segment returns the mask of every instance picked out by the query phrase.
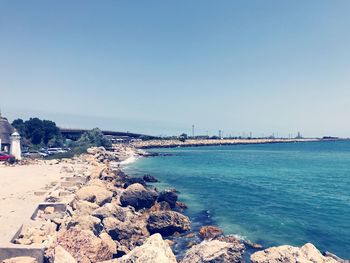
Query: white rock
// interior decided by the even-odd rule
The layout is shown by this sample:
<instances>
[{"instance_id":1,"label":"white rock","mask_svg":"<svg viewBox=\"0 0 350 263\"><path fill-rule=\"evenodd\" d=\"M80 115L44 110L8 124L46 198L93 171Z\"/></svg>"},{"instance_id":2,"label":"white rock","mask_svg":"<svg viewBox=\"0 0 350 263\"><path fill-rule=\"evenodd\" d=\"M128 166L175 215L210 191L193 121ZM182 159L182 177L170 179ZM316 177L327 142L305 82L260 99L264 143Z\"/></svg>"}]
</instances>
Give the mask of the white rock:
<instances>
[{"instance_id":1,"label":"white rock","mask_svg":"<svg viewBox=\"0 0 350 263\"><path fill-rule=\"evenodd\" d=\"M70 253L65 250L62 246L59 245L55 247L55 250L54 263L77 263L77 262Z\"/></svg>"}]
</instances>

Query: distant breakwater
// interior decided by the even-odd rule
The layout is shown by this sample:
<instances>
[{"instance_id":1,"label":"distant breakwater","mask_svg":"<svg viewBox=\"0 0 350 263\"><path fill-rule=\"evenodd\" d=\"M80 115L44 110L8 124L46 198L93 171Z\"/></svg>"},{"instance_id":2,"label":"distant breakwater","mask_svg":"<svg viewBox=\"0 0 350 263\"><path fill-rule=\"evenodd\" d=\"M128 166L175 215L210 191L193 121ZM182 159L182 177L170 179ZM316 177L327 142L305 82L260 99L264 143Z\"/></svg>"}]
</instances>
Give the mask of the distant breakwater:
<instances>
[{"instance_id":1,"label":"distant breakwater","mask_svg":"<svg viewBox=\"0 0 350 263\"><path fill-rule=\"evenodd\" d=\"M134 147L142 149L153 148L160 148L183 147L209 146L228 145L251 144L259 144L282 143L287 143L306 142L310 142L323 141L323 139L313 138L291 139L287 139L283 138L279 139L269 139L262 139L190 139L183 141L171 139L172 140L157 140L139 141L135 141L131 143Z\"/></svg>"}]
</instances>

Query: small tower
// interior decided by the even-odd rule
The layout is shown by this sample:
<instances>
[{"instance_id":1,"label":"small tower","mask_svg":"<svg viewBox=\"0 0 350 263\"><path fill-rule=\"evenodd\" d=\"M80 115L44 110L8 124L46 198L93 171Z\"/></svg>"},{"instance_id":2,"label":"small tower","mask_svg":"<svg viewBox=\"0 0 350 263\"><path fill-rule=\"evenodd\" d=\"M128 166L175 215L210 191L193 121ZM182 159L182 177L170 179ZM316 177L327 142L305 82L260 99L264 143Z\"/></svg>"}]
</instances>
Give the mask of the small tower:
<instances>
[{"instance_id":1,"label":"small tower","mask_svg":"<svg viewBox=\"0 0 350 263\"><path fill-rule=\"evenodd\" d=\"M15 130L13 134L12 132L11 139L11 154L17 159L15 160L20 160L22 159L21 152L21 147L20 140L21 138L18 132Z\"/></svg>"}]
</instances>

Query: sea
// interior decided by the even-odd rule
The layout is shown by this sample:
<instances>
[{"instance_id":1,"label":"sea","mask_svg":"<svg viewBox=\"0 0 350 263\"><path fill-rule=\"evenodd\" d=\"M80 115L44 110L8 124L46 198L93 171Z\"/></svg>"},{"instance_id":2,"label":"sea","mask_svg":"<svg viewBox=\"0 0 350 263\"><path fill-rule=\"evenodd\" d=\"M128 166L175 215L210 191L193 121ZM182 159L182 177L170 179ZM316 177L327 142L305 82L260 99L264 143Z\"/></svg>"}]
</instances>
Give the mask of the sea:
<instances>
[{"instance_id":1,"label":"sea","mask_svg":"<svg viewBox=\"0 0 350 263\"><path fill-rule=\"evenodd\" d=\"M147 151L159 153L156 157L141 158L126 168L127 172L135 177L150 173L161 181L153 185L159 189L176 188L179 192L179 200L186 203L189 207L185 212L196 225L213 224L223 229L226 234L232 234L266 247L288 244L298 247L310 241L321 251L329 251L344 259L350 259L350 141L332 141L241 145L151 149Z\"/></svg>"}]
</instances>

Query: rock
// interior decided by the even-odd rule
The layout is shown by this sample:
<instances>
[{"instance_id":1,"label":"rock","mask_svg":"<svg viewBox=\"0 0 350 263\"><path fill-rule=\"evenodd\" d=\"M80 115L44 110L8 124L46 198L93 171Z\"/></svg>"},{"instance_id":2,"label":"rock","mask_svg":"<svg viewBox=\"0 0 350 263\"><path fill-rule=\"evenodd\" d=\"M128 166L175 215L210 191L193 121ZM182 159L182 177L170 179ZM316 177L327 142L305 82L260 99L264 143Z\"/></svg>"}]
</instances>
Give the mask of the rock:
<instances>
[{"instance_id":1,"label":"rock","mask_svg":"<svg viewBox=\"0 0 350 263\"><path fill-rule=\"evenodd\" d=\"M93 155L104 152L107 150L103 147L91 147L87 149L87 153Z\"/></svg>"},{"instance_id":2,"label":"rock","mask_svg":"<svg viewBox=\"0 0 350 263\"><path fill-rule=\"evenodd\" d=\"M177 201L176 204L176 206L182 209L187 209L188 207L185 203Z\"/></svg>"},{"instance_id":3,"label":"rock","mask_svg":"<svg viewBox=\"0 0 350 263\"><path fill-rule=\"evenodd\" d=\"M30 223L24 224L19 234L17 239L13 240L15 244L27 245L36 244L41 244L48 240L50 237L55 235L56 233L56 228L57 228L56 224L50 221L31 221Z\"/></svg>"},{"instance_id":4,"label":"rock","mask_svg":"<svg viewBox=\"0 0 350 263\"><path fill-rule=\"evenodd\" d=\"M115 217L119 220L121 221L125 221L125 220L128 215L132 216L133 215L133 211L132 211L128 208L121 207L117 204L114 202L110 203L108 203L98 208L92 212L92 215L101 219L102 221L104 218L111 217Z\"/></svg>"},{"instance_id":5,"label":"rock","mask_svg":"<svg viewBox=\"0 0 350 263\"><path fill-rule=\"evenodd\" d=\"M60 169L60 173L74 173L74 171L75 171L73 166L62 166L61 171Z\"/></svg>"},{"instance_id":6,"label":"rock","mask_svg":"<svg viewBox=\"0 0 350 263\"><path fill-rule=\"evenodd\" d=\"M157 201L160 202L164 201L167 202L169 204L171 208L174 208L176 204L178 198L177 194L171 191L162 191L161 193L160 191Z\"/></svg>"},{"instance_id":7,"label":"rock","mask_svg":"<svg viewBox=\"0 0 350 263\"><path fill-rule=\"evenodd\" d=\"M75 228L70 229L62 232L58 235L57 240L57 245L60 245L68 252L79 262L97 262L112 259L113 253L110 249L108 245L102 239L95 236L92 231L88 230L83 230Z\"/></svg>"},{"instance_id":8,"label":"rock","mask_svg":"<svg viewBox=\"0 0 350 263\"><path fill-rule=\"evenodd\" d=\"M350 263L350 260L345 260L330 252L329 251L325 251L323 255L327 257L330 257L336 260L341 263Z\"/></svg>"},{"instance_id":9,"label":"rock","mask_svg":"<svg viewBox=\"0 0 350 263\"><path fill-rule=\"evenodd\" d=\"M46 198L45 201L48 202L58 202L60 199L60 190L54 190L56 191L52 191Z\"/></svg>"},{"instance_id":10,"label":"rock","mask_svg":"<svg viewBox=\"0 0 350 263\"><path fill-rule=\"evenodd\" d=\"M45 208L44 211L45 214L53 214L55 212L55 208L51 206L49 206Z\"/></svg>"},{"instance_id":11,"label":"rock","mask_svg":"<svg viewBox=\"0 0 350 263\"><path fill-rule=\"evenodd\" d=\"M124 188L126 188L131 185L134 184L138 183L139 184L143 185L144 187L146 186L146 182L141 178L135 177L131 177L125 180L127 181L124 184Z\"/></svg>"},{"instance_id":12,"label":"rock","mask_svg":"<svg viewBox=\"0 0 350 263\"><path fill-rule=\"evenodd\" d=\"M170 247L174 245L176 242L173 240L167 239L163 241L167 242L165 243L169 243L168 244Z\"/></svg>"},{"instance_id":13,"label":"rock","mask_svg":"<svg viewBox=\"0 0 350 263\"><path fill-rule=\"evenodd\" d=\"M15 257L3 260L2 263L38 263L38 262L35 258L24 256L22 257Z\"/></svg>"},{"instance_id":14,"label":"rock","mask_svg":"<svg viewBox=\"0 0 350 263\"><path fill-rule=\"evenodd\" d=\"M77 263L77 262L70 253L65 250L62 246L59 245L55 247L54 263Z\"/></svg>"},{"instance_id":15,"label":"rock","mask_svg":"<svg viewBox=\"0 0 350 263\"><path fill-rule=\"evenodd\" d=\"M112 240L111 236L106 233L101 233L99 237L108 245L110 251L114 254L118 253L117 252L117 246L113 239Z\"/></svg>"},{"instance_id":16,"label":"rock","mask_svg":"<svg viewBox=\"0 0 350 263\"><path fill-rule=\"evenodd\" d=\"M101 221L99 218L89 215L78 216L74 215L68 223L67 225L67 229L73 228L77 228L78 227L83 230L90 230L94 232L96 234L100 233L103 227L102 226Z\"/></svg>"},{"instance_id":17,"label":"rock","mask_svg":"<svg viewBox=\"0 0 350 263\"><path fill-rule=\"evenodd\" d=\"M149 174L147 174L143 176L143 180L146 182L154 183L159 181L153 176Z\"/></svg>"},{"instance_id":18,"label":"rock","mask_svg":"<svg viewBox=\"0 0 350 263\"><path fill-rule=\"evenodd\" d=\"M262 249L263 247L262 245L255 243L251 242L253 241L247 240L243 242L246 244L246 245L255 249Z\"/></svg>"},{"instance_id":19,"label":"rock","mask_svg":"<svg viewBox=\"0 0 350 263\"><path fill-rule=\"evenodd\" d=\"M260 251L253 253L250 258L252 263L277 263L281 262L290 263L306 263L310 262L321 263L337 263L338 261L330 257L324 256L319 251L315 246L310 243L308 243L301 247L296 247L285 245L277 247L273 247Z\"/></svg>"},{"instance_id":20,"label":"rock","mask_svg":"<svg viewBox=\"0 0 350 263\"><path fill-rule=\"evenodd\" d=\"M186 235L186 238L194 238L195 236L195 234L194 233L190 233Z\"/></svg>"},{"instance_id":21,"label":"rock","mask_svg":"<svg viewBox=\"0 0 350 263\"><path fill-rule=\"evenodd\" d=\"M129 253L121 258L116 262L120 263L177 263L176 259L168 243L163 240L160 234L155 234L150 236L143 245L135 248Z\"/></svg>"},{"instance_id":22,"label":"rock","mask_svg":"<svg viewBox=\"0 0 350 263\"><path fill-rule=\"evenodd\" d=\"M242 244L238 245L217 240L212 240L210 241L204 241L197 245L192 246L186 253L181 263L203 263L207 262L213 263L236 262L244 262L242 255L244 251L244 247Z\"/></svg>"},{"instance_id":23,"label":"rock","mask_svg":"<svg viewBox=\"0 0 350 263\"><path fill-rule=\"evenodd\" d=\"M136 209L147 208L149 208L154 205L155 202L157 198L157 194L155 191L144 188L141 184L136 183L129 186L122 194L120 198L121 205L124 206L128 206L128 205L132 206Z\"/></svg>"},{"instance_id":24,"label":"rock","mask_svg":"<svg viewBox=\"0 0 350 263\"><path fill-rule=\"evenodd\" d=\"M103 220L104 230L111 236L113 240L117 240L123 245L127 246L128 249L132 249L136 245L138 244L139 240L144 237L150 235L146 227L146 222L140 218L137 217L129 219L123 222L114 217L108 217Z\"/></svg>"},{"instance_id":25,"label":"rock","mask_svg":"<svg viewBox=\"0 0 350 263\"><path fill-rule=\"evenodd\" d=\"M79 213L79 215L89 215L95 210L101 206L97 205L97 204L82 200L74 200L72 204L73 209L77 210L77 213Z\"/></svg>"},{"instance_id":26,"label":"rock","mask_svg":"<svg viewBox=\"0 0 350 263\"><path fill-rule=\"evenodd\" d=\"M222 235L223 233L223 232L220 228L213 226L205 226L200 229L199 234L203 237L201 238L208 239L213 239L218 237Z\"/></svg>"},{"instance_id":27,"label":"rock","mask_svg":"<svg viewBox=\"0 0 350 263\"><path fill-rule=\"evenodd\" d=\"M98 186L104 188L105 188L105 182L99 179L95 178L93 179L91 179L87 184L87 186Z\"/></svg>"},{"instance_id":28,"label":"rock","mask_svg":"<svg viewBox=\"0 0 350 263\"><path fill-rule=\"evenodd\" d=\"M165 236L168 236L173 234L176 232L183 232L189 230L190 230L190 221L188 217L174 211L159 211L155 212L151 212L149 216L148 221L147 227L151 234L152 233L159 233Z\"/></svg>"},{"instance_id":29,"label":"rock","mask_svg":"<svg viewBox=\"0 0 350 263\"><path fill-rule=\"evenodd\" d=\"M197 244L193 241L191 241L187 243L189 244L186 245L187 248L190 248L194 246L195 245Z\"/></svg>"},{"instance_id":30,"label":"rock","mask_svg":"<svg viewBox=\"0 0 350 263\"><path fill-rule=\"evenodd\" d=\"M83 200L98 204L98 205L102 206L102 205L111 201L113 194L111 191L109 191L102 187L94 185L89 185L91 186L85 186L80 189L76 192L76 196L78 200Z\"/></svg>"},{"instance_id":31,"label":"rock","mask_svg":"<svg viewBox=\"0 0 350 263\"><path fill-rule=\"evenodd\" d=\"M150 210L151 212L156 211L162 211L171 210L171 208L169 204L170 203L168 203L164 201L157 203L150 208Z\"/></svg>"},{"instance_id":32,"label":"rock","mask_svg":"<svg viewBox=\"0 0 350 263\"><path fill-rule=\"evenodd\" d=\"M110 217L114 217L121 221L129 221L133 218L138 215L134 208L130 206L126 207L122 207L117 204L118 203L112 202L114 203L108 203L104 205L101 209L96 209L92 214L97 217L103 220L105 218Z\"/></svg>"}]
</instances>

